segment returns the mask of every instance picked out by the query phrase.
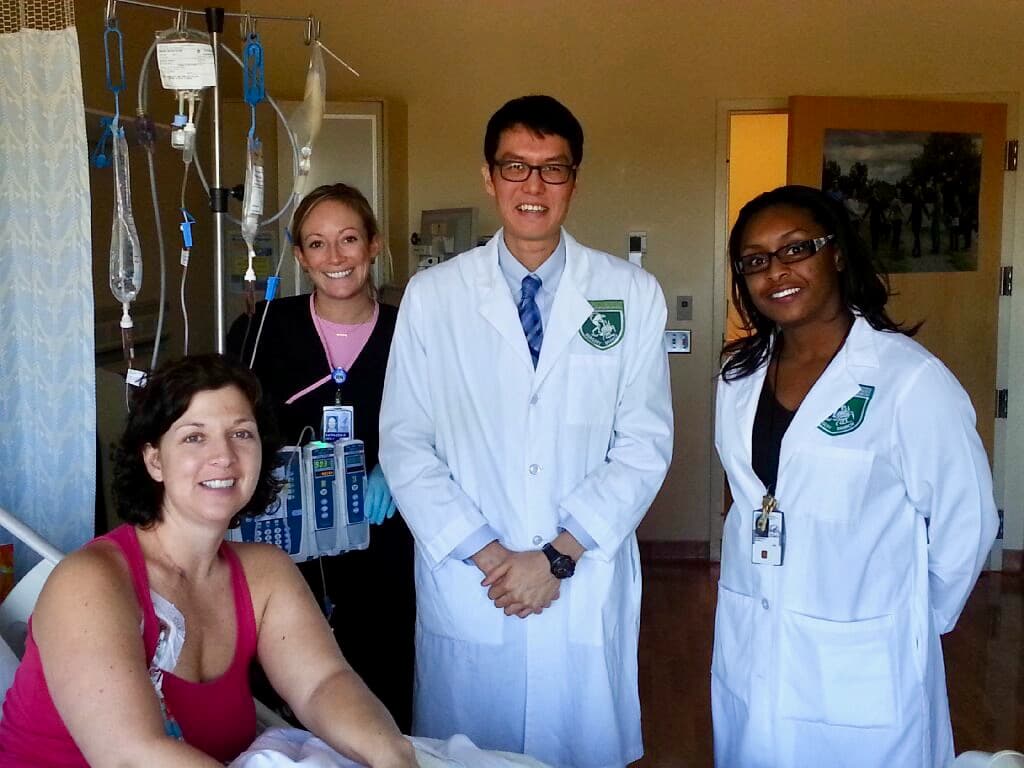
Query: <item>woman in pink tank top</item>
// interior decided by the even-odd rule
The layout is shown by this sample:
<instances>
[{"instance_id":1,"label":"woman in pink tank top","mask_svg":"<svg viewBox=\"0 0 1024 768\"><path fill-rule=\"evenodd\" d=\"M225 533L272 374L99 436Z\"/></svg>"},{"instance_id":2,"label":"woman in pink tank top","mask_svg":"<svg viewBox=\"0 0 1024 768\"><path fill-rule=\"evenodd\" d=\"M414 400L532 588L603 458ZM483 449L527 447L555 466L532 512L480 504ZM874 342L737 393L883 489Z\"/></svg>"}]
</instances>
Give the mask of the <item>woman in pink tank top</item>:
<instances>
[{"instance_id":1,"label":"woman in pink tank top","mask_svg":"<svg viewBox=\"0 0 1024 768\"><path fill-rule=\"evenodd\" d=\"M0 768L124 765L167 766L218 766L233 759L249 745L257 733L254 706L248 683L248 666L257 660L276 689L307 728L343 754L374 768L415 768L413 751L388 713L341 656L329 628L298 571L281 549L268 545L227 543L224 533L244 515L262 512L279 491L272 469L277 446L273 422L254 377L243 367L219 355L202 355L162 365L135 394L125 431L118 447L114 483L119 511L127 523L66 558L49 577L31 620L24 659L6 699L0 724Z\"/></svg>"}]
</instances>

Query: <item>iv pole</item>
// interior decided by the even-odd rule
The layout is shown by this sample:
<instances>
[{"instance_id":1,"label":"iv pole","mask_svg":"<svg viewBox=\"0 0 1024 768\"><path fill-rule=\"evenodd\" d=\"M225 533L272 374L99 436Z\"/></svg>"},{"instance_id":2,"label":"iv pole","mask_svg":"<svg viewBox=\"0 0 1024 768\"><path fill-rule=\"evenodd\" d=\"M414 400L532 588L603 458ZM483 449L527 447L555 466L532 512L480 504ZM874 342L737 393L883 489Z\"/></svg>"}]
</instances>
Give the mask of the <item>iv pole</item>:
<instances>
[{"instance_id":1,"label":"iv pole","mask_svg":"<svg viewBox=\"0 0 1024 768\"><path fill-rule=\"evenodd\" d=\"M265 20L298 21L306 24L306 45L317 42L319 24L312 16L302 17L295 16L255 15L244 13L226 12L223 7L208 7L201 11L163 5L143 0L106 0L106 18L108 22L115 18L117 3L177 13L205 16L213 50L216 83L212 88L213 102L213 182L209 189L210 209L214 216L215 310L215 347L217 352L224 353L226 337L224 306L225 287L224 282L224 239L223 224L228 208L228 190L221 186L221 143L219 69L219 38L223 33L224 16Z\"/></svg>"},{"instance_id":2,"label":"iv pole","mask_svg":"<svg viewBox=\"0 0 1024 768\"><path fill-rule=\"evenodd\" d=\"M208 8L205 11L208 32L210 36L215 70L215 83L212 90L213 98L212 124L213 128L213 182L209 190L210 208L214 217L215 252L215 332L216 352L224 354L226 334L224 311L224 243L223 220L228 206L227 197L228 191L221 186L221 138L219 72L219 37L223 32L224 8Z\"/></svg>"}]
</instances>

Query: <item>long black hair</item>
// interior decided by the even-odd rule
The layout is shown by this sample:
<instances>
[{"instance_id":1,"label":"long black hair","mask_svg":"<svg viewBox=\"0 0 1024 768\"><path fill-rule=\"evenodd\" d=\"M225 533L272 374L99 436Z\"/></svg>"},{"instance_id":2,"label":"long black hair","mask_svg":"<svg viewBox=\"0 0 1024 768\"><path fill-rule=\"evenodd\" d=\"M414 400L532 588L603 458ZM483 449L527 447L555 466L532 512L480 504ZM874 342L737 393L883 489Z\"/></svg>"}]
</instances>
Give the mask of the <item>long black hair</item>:
<instances>
[{"instance_id":1,"label":"long black hair","mask_svg":"<svg viewBox=\"0 0 1024 768\"><path fill-rule=\"evenodd\" d=\"M742 379L757 370L768 359L772 339L777 329L775 323L756 309L743 275L739 273L737 266L746 229L751 219L764 210L778 206L787 206L805 211L827 233L836 236L833 242L842 255L844 267L839 274L840 299L847 310L863 316L873 329L914 335L920 324L906 329L890 318L885 309L890 293L887 281L877 270L870 249L856 231L844 206L820 190L808 186L788 185L763 193L743 206L730 235L728 247L730 268L732 272L732 298L748 335L724 344L721 355L724 364L720 375L727 381Z\"/></svg>"}]
</instances>

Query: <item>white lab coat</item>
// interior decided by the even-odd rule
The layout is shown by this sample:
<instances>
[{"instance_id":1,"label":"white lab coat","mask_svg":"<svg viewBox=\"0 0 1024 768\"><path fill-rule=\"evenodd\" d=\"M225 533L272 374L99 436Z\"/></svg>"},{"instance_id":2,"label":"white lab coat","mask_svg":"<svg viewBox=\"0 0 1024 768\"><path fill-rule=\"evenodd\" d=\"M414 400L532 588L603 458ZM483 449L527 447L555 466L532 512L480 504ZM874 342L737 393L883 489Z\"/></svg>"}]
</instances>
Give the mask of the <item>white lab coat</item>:
<instances>
[{"instance_id":1,"label":"white lab coat","mask_svg":"<svg viewBox=\"0 0 1024 768\"><path fill-rule=\"evenodd\" d=\"M954 756L939 634L952 630L992 544L998 526L988 462L975 428L975 415L968 397L952 374L923 347L903 335L876 331L858 317L845 345L804 399L782 441L776 497L785 519L785 559L782 566L751 565L751 515L766 491L751 467L751 429L767 367L739 381L718 383L716 442L735 500L725 523L712 668L712 702L716 764L719 768L926 767L950 765ZM860 421L857 407L842 410L863 385L875 388Z\"/></svg>"},{"instance_id":2,"label":"white lab coat","mask_svg":"<svg viewBox=\"0 0 1024 768\"><path fill-rule=\"evenodd\" d=\"M635 530L663 481L670 460L673 427L666 356L661 339L666 317L665 299L654 277L626 261L582 246L564 232L567 261L555 296L536 372L507 282L499 269L497 246L501 231L487 244L414 276L402 301L388 367L381 416L381 461L389 486L416 540L417 656L414 733L442 739L461 731L483 748L522 752L559 767L600 768L623 765L643 754L636 677L641 582ZM512 551L534 550L558 536L560 522L571 514L598 545L584 555L551 608L524 620L507 617L489 601L477 566L451 557L454 548L486 522ZM619 341L603 351L585 341L579 330L594 312L588 300L622 299L625 325Z\"/></svg>"}]
</instances>

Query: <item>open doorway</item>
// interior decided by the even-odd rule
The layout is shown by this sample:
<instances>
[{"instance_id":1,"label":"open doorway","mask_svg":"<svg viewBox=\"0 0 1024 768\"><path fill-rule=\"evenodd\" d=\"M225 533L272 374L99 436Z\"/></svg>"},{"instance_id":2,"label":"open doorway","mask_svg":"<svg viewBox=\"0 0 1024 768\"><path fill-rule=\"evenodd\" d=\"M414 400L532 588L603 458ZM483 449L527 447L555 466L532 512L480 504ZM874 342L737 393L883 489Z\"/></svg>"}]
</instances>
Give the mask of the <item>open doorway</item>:
<instances>
[{"instance_id":1,"label":"open doorway","mask_svg":"<svg viewBox=\"0 0 1024 768\"><path fill-rule=\"evenodd\" d=\"M787 171L787 144L789 117L787 112L733 112L729 114L728 207L726 241L740 210L744 204L760 194L785 184ZM731 299L731 272L726 268L723 286L726 293L727 314L724 334L726 340L731 340L742 333Z\"/></svg>"},{"instance_id":2,"label":"open doorway","mask_svg":"<svg viewBox=\"0 0 1024 768\"><path fill-rule=\"evenodd\" d=\"M721 171L718 178L715 286L715 337L723 343L743 333L731 300L731 275L726 258L728 235L741 207L758 194L786 183L789 117L784 108L773 106L720 104L719 120L720 134L718 150ZM713 464L709 529L710 558L720 560L723 522L731 500L723 471L717 461Z\"/></svg>"}]
</instances>

